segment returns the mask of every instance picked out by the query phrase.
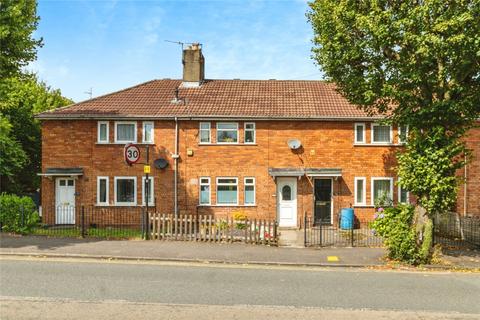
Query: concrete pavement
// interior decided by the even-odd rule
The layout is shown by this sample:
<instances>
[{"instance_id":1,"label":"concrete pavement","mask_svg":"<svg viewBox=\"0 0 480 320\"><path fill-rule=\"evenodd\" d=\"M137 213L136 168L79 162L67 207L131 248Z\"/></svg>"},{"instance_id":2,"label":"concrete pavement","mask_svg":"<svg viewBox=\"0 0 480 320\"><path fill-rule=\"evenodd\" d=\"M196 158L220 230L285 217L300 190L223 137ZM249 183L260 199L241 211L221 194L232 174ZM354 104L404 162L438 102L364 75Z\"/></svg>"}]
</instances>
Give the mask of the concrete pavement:
<instances>
[{"instance_id":1,"label":"concrete pavement","mask_svg":"<svg viewBox=\"0 0 480 320\"><path fill-rule=\"evenodd\" d=\"M237 243L229 244L217 244L197 242L165 241L118 241L83 239L61 238L54 238L27 236L20 237L18 236L0 235L0 254L79 257L132 259L193 262L205 262L247 264L297 265L316 266L346 266L350 267L379 266L386 264L384 260L385 250L381 248L323 248L319 249L303 248L290 248L249 245Z\"/></svg>"}]
</instances>

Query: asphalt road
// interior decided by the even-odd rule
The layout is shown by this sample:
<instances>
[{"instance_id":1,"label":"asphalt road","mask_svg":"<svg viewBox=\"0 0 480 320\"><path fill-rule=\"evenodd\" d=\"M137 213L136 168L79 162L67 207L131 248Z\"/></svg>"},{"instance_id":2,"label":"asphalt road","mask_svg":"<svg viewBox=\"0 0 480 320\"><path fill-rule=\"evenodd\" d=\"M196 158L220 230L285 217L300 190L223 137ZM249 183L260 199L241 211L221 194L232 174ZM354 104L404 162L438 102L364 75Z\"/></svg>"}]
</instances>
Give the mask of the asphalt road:
<instances>
[{"instance_id":1,"label":"asphalt road","mask_svg":"<svg viewBox=\"0 0 480 320\"><path fill-rule=\"evenodd\" d=\"M324 269L186 265L182 264L115 262L91 262L76 260L26 259L16 260L3 258L0 262L0 292L2 303L1 318L20 318L28 309L33 318L42 307L50 311L53 320L56 311L69 306L74 313L74 305L78 303L78 310L87 309L88 302L92 304L91 311L104 302L112 312L130 305L137 312L148 304L147 309L153 311L155 305L164 308L168 306L186 306L197 319L203 309L210 315L216 312L223 315L248 305L249 316L254 316L256 311L271 310L270 314L283 308L291 308L281 312L285 317L292 309L295 315L302 311L309 313L314 309L353 312L361 310L385 312L392 319L408 314L418 317L422 312L431 313L432 318L452 318L456 313L475 318L480 315L480 278L479 274L390 272L336 269ZM364 313L365 318L375 318Z\"/></svg>"}]
</instances>

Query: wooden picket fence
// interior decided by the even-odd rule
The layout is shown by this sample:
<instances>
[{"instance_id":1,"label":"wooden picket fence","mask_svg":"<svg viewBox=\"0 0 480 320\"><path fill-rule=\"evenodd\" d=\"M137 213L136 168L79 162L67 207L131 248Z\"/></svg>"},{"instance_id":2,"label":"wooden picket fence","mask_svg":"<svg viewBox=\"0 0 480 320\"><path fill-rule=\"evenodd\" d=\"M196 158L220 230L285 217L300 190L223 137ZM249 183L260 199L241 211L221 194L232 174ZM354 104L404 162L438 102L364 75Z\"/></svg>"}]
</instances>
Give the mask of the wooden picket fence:
<instances>
[{"instance_id":1,"label":"wooden picket fence","mask_svg":"<svg viewBox=\"0 0 480 320\"><path fill-rule=\"evenodd\" d=\"M153 240L170 240L193 241L216 242L242 242L252 244L277 245L277 226L276 221L271 221L262 219L242 220L235 220L232 218L219 218L212 215L180 215L175 219L174 214L149 213L147 230L149 230L149 238Z\"/></svg>"}]
</instances>

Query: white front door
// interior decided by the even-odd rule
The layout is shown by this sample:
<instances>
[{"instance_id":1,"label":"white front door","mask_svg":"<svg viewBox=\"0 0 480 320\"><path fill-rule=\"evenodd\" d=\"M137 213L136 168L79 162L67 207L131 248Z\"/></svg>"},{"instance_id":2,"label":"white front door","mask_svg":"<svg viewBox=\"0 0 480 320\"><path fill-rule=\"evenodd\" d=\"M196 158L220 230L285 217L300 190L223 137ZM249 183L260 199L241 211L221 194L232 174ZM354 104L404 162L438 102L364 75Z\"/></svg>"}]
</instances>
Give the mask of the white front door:
<instances>
[{"instance_id":1,"label":"white front door","mask_svg":"<svg viewBox=\"0 0 480 320\"><path fill-rule=\"evenodd\" d=\"M75 180L71 178L56 178L56 224L75 224Z\"/></svg>"},{"instance_id":2,"label":"white front door","mask_svg":"<svg viewBox=\"0 0 480 320\"><path fill-rule=\"evenodd\" d=\"M280 227L297 227L297 179L294 177L278 177L277 180L277 211L279 223Z\"/></svg>"}]
</instances>

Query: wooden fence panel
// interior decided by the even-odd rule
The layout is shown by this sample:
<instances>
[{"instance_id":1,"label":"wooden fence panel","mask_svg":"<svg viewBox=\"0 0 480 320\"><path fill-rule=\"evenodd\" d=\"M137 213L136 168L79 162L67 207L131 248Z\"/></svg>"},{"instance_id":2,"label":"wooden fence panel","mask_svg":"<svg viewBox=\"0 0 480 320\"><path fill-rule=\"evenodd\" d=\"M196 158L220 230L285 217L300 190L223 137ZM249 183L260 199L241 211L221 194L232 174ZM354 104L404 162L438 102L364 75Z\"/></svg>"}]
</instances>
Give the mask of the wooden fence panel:
<instances>
[{"instance_id":1,"label":"wooden fence panel","mask_svg":"<svg viewBox=\"0 0 480 320\"><path fill-rule=\"evenodd\" d=\"M148 217L149 233L150 239L155 240L172 240L193 241L212 242L216 243L221 242L228 242L232 243L237 241L254 244L273 245L277 245L276 222L262 219L247 219L238 221L231 217L221 218L217 218L211 215L180 215L164 214L150 212Z\"/></svg>"}]
</instances>

